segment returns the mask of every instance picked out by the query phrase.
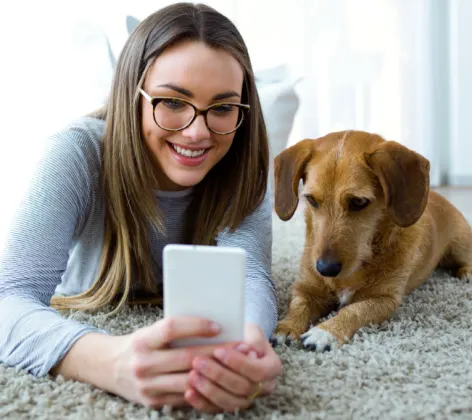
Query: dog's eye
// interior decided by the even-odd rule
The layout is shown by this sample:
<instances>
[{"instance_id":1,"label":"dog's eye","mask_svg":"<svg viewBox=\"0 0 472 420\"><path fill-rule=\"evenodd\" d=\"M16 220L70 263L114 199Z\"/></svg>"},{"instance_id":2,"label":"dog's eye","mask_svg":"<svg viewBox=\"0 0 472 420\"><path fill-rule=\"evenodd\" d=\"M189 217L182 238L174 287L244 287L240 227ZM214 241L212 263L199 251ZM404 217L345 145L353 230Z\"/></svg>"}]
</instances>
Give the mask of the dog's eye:
<instances>
[{"instance_id":1,"label":"dog's eye","mask_svg":"<svg viewBox=\"0 0 472 420\"><path fill-rule=\"evenodd\" d=\"M319 204L317 202L313 197L314 196L309 195L305 195L305 196L307 200L310 204L312 206L315 208L319 208Z\"/></svg>"},{"instance_id":2,"label":"dog's eye","mask_svg":"<svg viewBox=\"0 0 472 420\"><path fill-rule=\"evenodd\" d=\"M369 200L365 198L355 197L351 199L349 203L349 209L352 211L359 211L365 208L370 204L370 200Z\"/></svg>"}]
</instances>

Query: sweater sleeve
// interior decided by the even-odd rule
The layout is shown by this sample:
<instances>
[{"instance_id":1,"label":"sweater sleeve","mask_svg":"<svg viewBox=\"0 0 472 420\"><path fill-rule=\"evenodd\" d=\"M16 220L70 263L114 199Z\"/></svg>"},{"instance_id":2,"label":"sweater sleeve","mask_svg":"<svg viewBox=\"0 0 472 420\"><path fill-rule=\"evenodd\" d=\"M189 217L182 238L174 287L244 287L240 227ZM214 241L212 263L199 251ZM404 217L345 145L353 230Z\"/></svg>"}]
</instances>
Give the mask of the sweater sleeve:
<instances>
[{"instance_id":1,"label":"sweater sleeve","mask_svg":"<svg viewBox=\"0 0 472 420\"><path fill-rule=\"evenodd\" d=\"M97 159L82 146L88 142L91 132L77 127L71 127L66 131L51 138L40 160L24 198L15 215L3 250L0 257L0 362L9 366L22 368L37 376L46 375L80 337L89 332L105 332L63 317L48 305L66 267L70 249L76 232L84 222L91 197L91 185L95 168L90 163Z\"/></svg>"},{"instance_id":2,"label":"sweater sleeve","mask_svg":"<svg viewBox=\"0 0 472 420\"><path fill-rule=\"evenodd\" d=\"M276 291L271 276L272 252L272 211L269 193L268 191L263 202L252 214L248 216L238 228L232 232L225 230L217 237L217 246L241 247L246 251L246 261L247 267L246 288L245 292L246 298L245 310L247 323L254 323L260 326L267 338L272 334L277 322L277 306Z\"/></svg>"}]
</instances>

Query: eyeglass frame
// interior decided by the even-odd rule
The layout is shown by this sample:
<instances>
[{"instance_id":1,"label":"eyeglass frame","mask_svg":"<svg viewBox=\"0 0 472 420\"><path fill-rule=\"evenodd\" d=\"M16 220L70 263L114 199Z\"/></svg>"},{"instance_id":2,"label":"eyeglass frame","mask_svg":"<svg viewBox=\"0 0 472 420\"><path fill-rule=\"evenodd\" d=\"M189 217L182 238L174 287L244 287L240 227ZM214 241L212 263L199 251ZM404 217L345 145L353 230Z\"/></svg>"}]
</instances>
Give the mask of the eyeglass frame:
<instances>
[{"instance_id":1,"label":"eyeglass frame","mask_svg":"<svg viewBox=\"0 0 472 420\"><path fill-rule=\"evenodd\" d=\"M162 129L171 132L175 132L183 130L189 127L199 115L203 116L206 126L212 133L220 135L227 135L236 131L242 124L245 118L244 111L249 112L250 110L250 105L246 104L231 102L221 102L212 104L207 107L202 109L198 108L188 100L181 98L169 96L157 96L155 97L150 95L141 88L139 88L139 91L143 96L153 107L153 118L157 126ZM171 129L162 127L156 120L155 113L155 109L159 102L168 99L181 101L191 106L194 110L194 117L184 126L177 129ZM223 105L231 105L236 106L242 110L242 117L239 123L234 129L228 132L218 132L211 129L208 124L207 118L207 114L211 109Z\"/></svg>"}]
</instances>

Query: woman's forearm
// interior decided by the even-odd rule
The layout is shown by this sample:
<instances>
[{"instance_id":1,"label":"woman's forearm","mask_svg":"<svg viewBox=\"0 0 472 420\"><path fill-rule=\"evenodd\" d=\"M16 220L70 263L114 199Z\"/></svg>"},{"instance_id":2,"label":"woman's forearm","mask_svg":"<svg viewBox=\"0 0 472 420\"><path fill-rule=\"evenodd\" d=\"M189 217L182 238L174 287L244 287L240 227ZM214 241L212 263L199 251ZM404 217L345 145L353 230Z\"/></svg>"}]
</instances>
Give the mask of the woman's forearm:
<instances>
[{"instance_id":1,"label":"woman's forearm","mask_svg":"<svg viewBox=\"0 0 472 420\"><path fill-rule=\"evenodd\" d=\"M84 335L75 342L60 362L52 369L50 373L55 376L60 374L66 378L90 384L96 387L112 393L116 393L115 368L118 355L117 351L120 347L118 342L123 338L118 336L111 336L99 333L90 332Z\"/></svg>"}]
</instances>

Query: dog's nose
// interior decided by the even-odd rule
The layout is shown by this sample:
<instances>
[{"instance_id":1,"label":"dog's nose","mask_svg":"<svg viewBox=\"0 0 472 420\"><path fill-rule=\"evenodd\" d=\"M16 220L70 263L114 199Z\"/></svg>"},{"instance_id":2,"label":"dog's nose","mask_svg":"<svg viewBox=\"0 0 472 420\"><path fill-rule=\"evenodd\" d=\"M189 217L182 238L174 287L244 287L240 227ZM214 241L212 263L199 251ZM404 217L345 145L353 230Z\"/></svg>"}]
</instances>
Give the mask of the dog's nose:
<instances>
[{"instance_id":1,"label":"dog's nose","mask_svg":"<svg viewBox=\"0 0 472 420\"><path fill-rule=\"evenodd\" d=\"M316 266L317 270L322 276L329 277L335 277L342 271L342 266L341 262L336 259L328 258L321 258L317 260Z\"/></svg>"}]
</instances>

